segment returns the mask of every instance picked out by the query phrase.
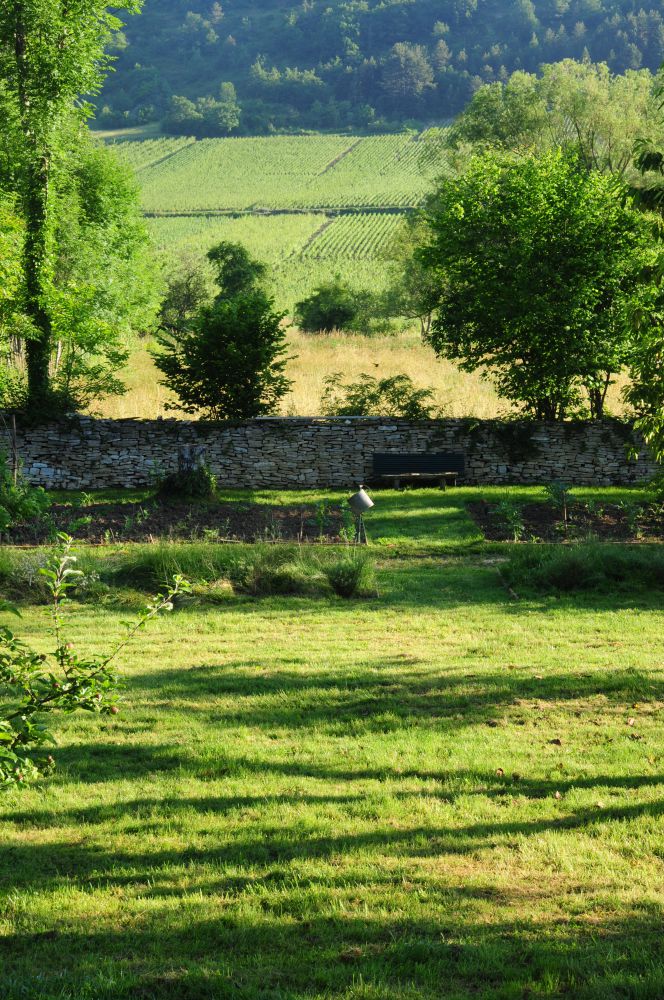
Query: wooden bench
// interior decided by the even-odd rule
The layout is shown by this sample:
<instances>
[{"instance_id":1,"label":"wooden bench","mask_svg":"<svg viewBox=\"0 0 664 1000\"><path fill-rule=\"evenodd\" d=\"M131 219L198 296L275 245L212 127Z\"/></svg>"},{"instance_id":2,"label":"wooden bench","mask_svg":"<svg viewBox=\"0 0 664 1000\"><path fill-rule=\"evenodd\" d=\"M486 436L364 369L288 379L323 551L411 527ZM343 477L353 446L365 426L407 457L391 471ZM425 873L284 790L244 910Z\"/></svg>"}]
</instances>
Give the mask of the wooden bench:
<instances>
[{"instance_id":1,"label":"wooden bench","mask_svg":"<svg viewBox=\"0 0 664 1000\"><path fill-rule=\"evenodd\" d=\"M391 480L395 488L399 489L403 480L415 483L428 480L437 481L444 490L448 484L456 486L458 477L465 472L465 458L463 454L443 453L410 453L406 454L394 453L375 453L373 457L373 479L381 481Z\"/></svg>"}]
</instances>

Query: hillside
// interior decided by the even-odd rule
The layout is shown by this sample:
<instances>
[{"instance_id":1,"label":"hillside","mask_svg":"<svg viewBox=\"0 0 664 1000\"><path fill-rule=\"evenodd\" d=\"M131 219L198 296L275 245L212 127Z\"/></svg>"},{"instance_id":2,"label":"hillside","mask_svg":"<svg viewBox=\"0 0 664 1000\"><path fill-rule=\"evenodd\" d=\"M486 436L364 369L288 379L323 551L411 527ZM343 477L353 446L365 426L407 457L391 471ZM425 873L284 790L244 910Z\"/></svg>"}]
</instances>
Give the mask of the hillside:
<instances>
[{"instance_id":1,"label":"hillside","mask_svg":"<svg viewBox=\"0 0 664 1000\"><path fill-rule=\"evenodd\" d=\"M384 132L407 121L437 121L457 113L480 83L502 79L517 68L534 71L543 63L570 57L606 61L615 72L641 67L656 68L664 57L664 18L659 0L309 0L300 4L260 0L146 0L142 15L130 19L123 33L115 39L116 68L99 100L99 123L109 128L165 119L172 132L192 135L255 134L303 129L371 129Z\"/></svg>"},{"instance_id":2,"label":"hillside","mask_svg":"<svg viewBox=\"0 0 664 1000\"><path fill-rule=\"evenodd\" d=\"M273 289L280 307L291 313L296 300L309 293L314 285L338 273L357 287L378 290L387 281L387 265L382 258L407 211L419 205L446 163L441 148L446 130L432 129L421 134L360 137L337 134L226 139L161 138L115 142L116 151L135 168L141 188L143 209L151 220L151 227L158 247L169 256L193 255L201 257L212 244L223 239L242 242L256 255L270 264Z\"/></svg>"}]
</instances>

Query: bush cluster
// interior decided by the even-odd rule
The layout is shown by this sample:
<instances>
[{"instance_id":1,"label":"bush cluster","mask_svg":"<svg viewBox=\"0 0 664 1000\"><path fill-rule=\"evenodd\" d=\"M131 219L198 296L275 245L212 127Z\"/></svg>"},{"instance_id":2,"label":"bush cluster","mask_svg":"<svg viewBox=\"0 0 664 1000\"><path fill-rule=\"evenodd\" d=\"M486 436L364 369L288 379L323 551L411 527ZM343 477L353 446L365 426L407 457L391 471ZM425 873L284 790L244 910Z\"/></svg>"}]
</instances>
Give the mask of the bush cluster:
<instances>
[{"instance_id":1,"label":"bush cluster","mask_svg":"<svg viewBox=\"0 0 664 1000\"><path fill-rule=\"evenodd\" d=\"M502 576L506 583L517 592L523 590L545 593L602 592L609 593L617 590L664 590L664 552L653 546L622 546L597 543L568 546L531 546L516 550L502 569Z\"/></svg>"}]
</instances>

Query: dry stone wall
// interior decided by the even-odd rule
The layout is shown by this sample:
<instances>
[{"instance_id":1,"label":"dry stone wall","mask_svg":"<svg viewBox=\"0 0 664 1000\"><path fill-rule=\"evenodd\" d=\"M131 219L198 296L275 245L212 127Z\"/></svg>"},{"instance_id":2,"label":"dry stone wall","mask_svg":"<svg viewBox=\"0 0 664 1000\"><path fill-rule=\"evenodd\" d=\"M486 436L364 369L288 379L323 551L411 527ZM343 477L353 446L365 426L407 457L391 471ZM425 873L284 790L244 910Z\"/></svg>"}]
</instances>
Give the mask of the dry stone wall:
<instances>
[{"instance_id":1,"label":"dry stone wall","mask_svg":"<svg viewBox=\"0 0 664 1000\"><path fill-rule=\"evenodd\" d=\"M654 464L629 425L616 421L555 424L462 420L409 421L377 418L262 418L233 425L171 420L105 420L79 418L38 427L18 427L17 447L24 471L31 483L51 488L84 490L143 486L177 468L178 451L185 445L203 445L209 465L224 488L346 488L371 481L372 459L375 452L462 452L466 459L465 483L471 485L544 483L560 477L574 485L627 485L645 480L654 473ZM628 447L636 446L639 460L627 460Z\"/></svg>"}]
</instances>

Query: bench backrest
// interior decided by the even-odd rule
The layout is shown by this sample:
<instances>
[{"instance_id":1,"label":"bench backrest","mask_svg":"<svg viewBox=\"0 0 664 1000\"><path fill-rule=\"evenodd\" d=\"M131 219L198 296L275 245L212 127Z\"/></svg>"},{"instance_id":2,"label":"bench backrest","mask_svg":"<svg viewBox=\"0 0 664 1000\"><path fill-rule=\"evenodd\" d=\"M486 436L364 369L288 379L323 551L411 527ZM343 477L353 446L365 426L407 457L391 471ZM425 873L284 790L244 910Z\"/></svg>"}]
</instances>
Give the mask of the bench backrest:
<instances>
[{"instance_id":1,"label":"bench backrest","mask_svg":"<svg viewBox=\"0 0 664 1000\"><path fill-rule=\"evenodd\" d=\"M404 454L396 453L373 453L373 470L375 475L405 475L410 473L433 474L452 472L462 474L465 470L465 458L463 454L443 453L410 453Z\"/></svg>"}]
</instances>

